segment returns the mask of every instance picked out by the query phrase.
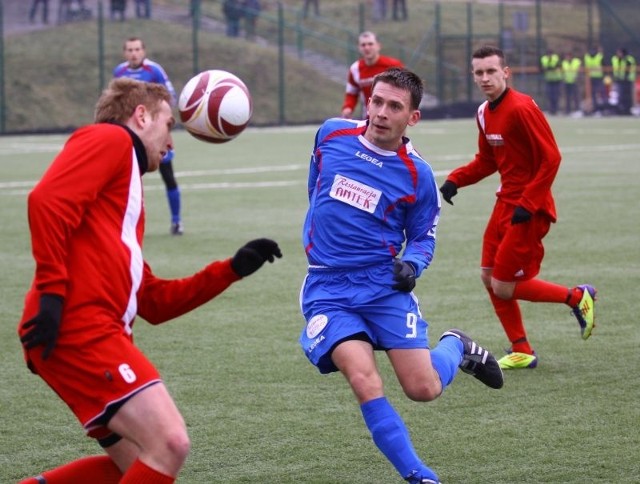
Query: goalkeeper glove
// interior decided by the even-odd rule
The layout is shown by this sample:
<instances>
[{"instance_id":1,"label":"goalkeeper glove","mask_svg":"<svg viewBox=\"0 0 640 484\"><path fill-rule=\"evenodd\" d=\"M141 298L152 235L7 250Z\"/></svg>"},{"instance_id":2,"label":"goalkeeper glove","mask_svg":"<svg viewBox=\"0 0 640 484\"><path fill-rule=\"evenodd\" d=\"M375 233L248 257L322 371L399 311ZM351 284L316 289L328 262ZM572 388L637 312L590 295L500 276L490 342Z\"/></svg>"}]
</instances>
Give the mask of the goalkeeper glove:
<instances>
[{"instance_id":1,"label":"goalkeeper glove","mask_svg":"<svg viewBox=\"0 0 640 484\"><path fill-rule=\"evenodd\" d=\"M63 303L63 298L57 295L51 294L42 294L40 297L40 304L39 313L34 317L23 324L23 328L27 332L21 337L21 341L25 349L31 349L37 346L41 345L45 346L42 356L43 360L47 359L54 348L58 337L61 320Z\"/></svg>"},{"instance_id":2,"label":"goalkeeper glove","mask_svg":"<svg viewBox=\"0 0 640 484\"><path fill-rule=\"evenodd\" d=\"M456 184L448 180L440 187L440 191L444 200L449 204L454 205L451 199L457 194L457 188Z\"/></svg>"},{"instance_id":3,"label":"goalkeeper glove","mask_svg":"<svg viewBox=\"0 0 640 484\"><path fill-rule=\"evenodd\" d=\"M274 257L281 258L282 254L280 249L275 241L265 238L261 238L249 242L239 249L232 259L231 264L232 268L236 274L242 277L248 276L256 271L263 265L265 261L274 262Z\"/></svg>"},{"instance_id":4,"label":"goalkeeper glove","mask_svg":"<svg viewBox=\"0 0 640 484\"><path fill-rule=\"evenodd\" d=\"M395 259L394 262L394 280L398 282L392 286L393 289L405 292L411 292L414 288L416 284L415 270L412 264L401 260Z\"/></svg>"},{"instance_id":5,"label":"goalkeeper glove","mask_svg":"<svg viewBox=\"0 0 640 484\"><path fill-rule=\"evenodd\" d=\"M511 225L514 225L526 222L530 220L532 215L529 211L524 208L520 206L516 206L511 219Z\"/></svg>"}]
</instances>

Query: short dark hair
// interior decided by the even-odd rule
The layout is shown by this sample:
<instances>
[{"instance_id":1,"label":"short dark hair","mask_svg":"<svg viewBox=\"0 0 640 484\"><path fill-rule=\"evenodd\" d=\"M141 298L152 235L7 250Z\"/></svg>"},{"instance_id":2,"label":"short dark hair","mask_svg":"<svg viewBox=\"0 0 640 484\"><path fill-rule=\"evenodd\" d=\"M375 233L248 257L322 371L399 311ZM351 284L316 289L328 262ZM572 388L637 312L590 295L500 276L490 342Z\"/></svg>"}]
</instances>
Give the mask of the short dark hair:
<instances>
[{"instance_id":1,"label":"short dark hair","mask_svg":"<svg viewBox=\"0 0 640 484\"><path fill-rule=\"evenodd\" d=\"M416 74L404 68L393 67L375 76L372 87L372 91L374 89L377 83L381 82L409 91L411 98L411 109L418 109L422 100L424 87L422 79Z\"/></svg>"},{"instance_id":2,"label":"short dark hair","mask_svg":"<svg viewBox=\"0 0 640 484\"><path fill-rule=\"evenodd\" d=\"M127 49L126 48L126 44L129 42L133 42L140 41L142 49L146 49L144 41L143 42L142 38L136 36L132 36L125 39L125 41L123 43L123 50Z\"/></svg>"},{"instance_id":3,"label":"short dark hair","mask_svg":"<svg viewBox=\"0 0 640 484\"><path fill-rule=\"evenodd\" d=\"M491 45L484 45L474 51L472 55L472 59L481 59L492 56L498 56L503 67L506 65L506 60L504 52L499 48L495 46Z\"/></svg>"}]
</instances>

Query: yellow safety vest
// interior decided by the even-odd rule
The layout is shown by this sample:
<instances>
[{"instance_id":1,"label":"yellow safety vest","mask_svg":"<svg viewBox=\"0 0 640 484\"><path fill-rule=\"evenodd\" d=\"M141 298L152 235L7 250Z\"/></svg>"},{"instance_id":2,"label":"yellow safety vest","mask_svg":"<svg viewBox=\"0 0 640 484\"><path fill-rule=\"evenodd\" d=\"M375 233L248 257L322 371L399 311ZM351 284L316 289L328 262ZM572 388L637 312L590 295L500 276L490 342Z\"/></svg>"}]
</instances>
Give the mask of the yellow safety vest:
<instances>
[{"instance_id":1,"label":"yellow safety vest","mask_svg":"<svg viewBox=\"0 0 640 484\"><path fill-rule=\"evenodd\" d=\"M616 55L611 58L613 77L615 80L630 81L635 81L636 77L636 62L634 57L630 55L626 55L625 57L621 58Z\"/></svg>"},{"instance_id":2,"label":"yellow safety vest","mask_svg":"<svg viewBox=\"0 0 640 484\"><path fill-rule=\"evenodd\" d=\"M589 77L594 78L603 78L604 75L603 70L603 55L600 51L593 56L587 53L584 57L584 65Z\"/></svg>"},{"instance_id":3,"label":"yellow safety vest","mask_svg":"<svg viewBox=\"0 0 640 484\"><path fill-rule=\"evenodd\" d=\"M569 84L575 84L576 80L578 76L581 64L581 60L575 57L569 60L562 60L562 69L564 76L564 83Z\"/></svg>"},{"instance_id":4,"label":"yellow safety vest","mask_svg":"<svg viewBox=\"0 0 640 484\"><path fill-rule=\"evenodd\" d=\"M561 81L563 77L559 56L557 54L547 55L546 54L541 57L541 63L544 73L544 77L545 81Z\"/></svg>"}]
</instances>

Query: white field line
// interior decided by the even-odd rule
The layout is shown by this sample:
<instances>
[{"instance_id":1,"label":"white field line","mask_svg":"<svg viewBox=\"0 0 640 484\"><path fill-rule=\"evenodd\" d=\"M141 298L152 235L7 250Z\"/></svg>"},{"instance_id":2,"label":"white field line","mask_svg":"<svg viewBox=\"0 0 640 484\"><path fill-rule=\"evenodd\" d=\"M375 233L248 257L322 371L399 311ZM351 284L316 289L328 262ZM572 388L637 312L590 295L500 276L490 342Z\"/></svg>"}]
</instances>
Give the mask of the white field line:
<instances>
[{"instance_id":1,"label":"white field line","mask_svg":"<svg viewBox=\"0 0 640 484\"><path fill-rule=\"evenodd\" d=\"M182 171L176 172L176 177L181 188L185 190L243 189L252 188L274 188L297 185L306 183L306 176L307 164L288 164L280 165L245 168L217 169L207 170ZM304 170L303 179L288 181L284 180L249 182L223 182L201 183L188 183L183 180L191 178L200 178L208 176L233 175L250 175L263 173L294 172ZM622 145L580 146L563 148L561 151L566 154L571 153L581 153L635 151L640 150L640 144L628 144ZM0 182L0 194L7 196L25 196L37 182L35 179L28 181L16 181ZM464 160L471 160L473 154L451 154L431 157L431 161L438 162ZM164 185L153 182L145 186L145 191L164 190ZM436 176L446 176L450 170L433 171Z\"/></svg>"}]
</instances>

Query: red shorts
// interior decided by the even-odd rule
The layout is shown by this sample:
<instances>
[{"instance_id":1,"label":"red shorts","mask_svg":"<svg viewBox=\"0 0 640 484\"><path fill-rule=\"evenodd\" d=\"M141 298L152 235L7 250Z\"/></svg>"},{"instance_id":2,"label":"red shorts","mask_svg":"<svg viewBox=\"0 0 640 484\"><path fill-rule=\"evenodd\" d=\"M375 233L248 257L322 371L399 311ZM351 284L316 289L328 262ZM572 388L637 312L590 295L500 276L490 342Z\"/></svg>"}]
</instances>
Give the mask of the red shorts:
<instances>
[{"instance_id":1,"label":"red shorts","mask_svg":"<svg viewBox=\"0 0 640 484\"><path fill-rule=\"evenodd\" d=\"M40 346L28 351L26 355L30 366L60 397L70 408L84 427L89 436L100 439L111 434L106 425L116 409L129 398L145 388L161 381L158 371L146 357L133 343L130 337L123 333L110 333L82 345L67 345L60 341L45 362L40 357L44 347Z\"/></svg>"},{"instance_id":2,"label":"red shorts","mask_svg":"<svg viewBox=\"0 0 640 484\"><path fill-rule=\"evenodd\" d=\"M514 282L532 279L538 275L544 255L544 248L542 241L550 229L551 220L543 214L533 214L529 222L511 225L511 220L515 206L498 200L486 228L483 239L481 266L484 269L493 269L492 277L503 282Z\"/></svg>"}]
</instances>

